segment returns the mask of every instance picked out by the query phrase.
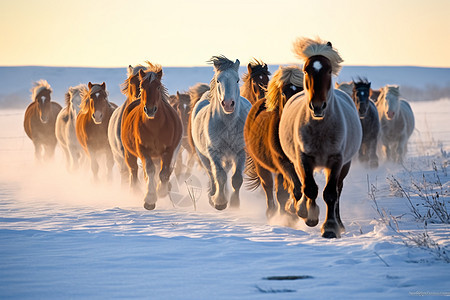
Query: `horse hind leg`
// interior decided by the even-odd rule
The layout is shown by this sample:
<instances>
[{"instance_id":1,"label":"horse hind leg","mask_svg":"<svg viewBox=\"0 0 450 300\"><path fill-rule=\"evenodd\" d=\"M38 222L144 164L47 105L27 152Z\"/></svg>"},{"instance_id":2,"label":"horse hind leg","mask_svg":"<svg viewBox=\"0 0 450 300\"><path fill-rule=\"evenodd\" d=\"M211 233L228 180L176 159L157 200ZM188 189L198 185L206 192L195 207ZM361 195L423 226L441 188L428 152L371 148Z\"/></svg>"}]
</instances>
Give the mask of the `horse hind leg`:
<instances>
[{"instance_id":1,"label":"horse hind leg","mask_svg":"<svg viewBox=\"0 0 450 300\"><path fill-rule=\"evenodd\" d=\"M273 187L274 185L273 180L273 176L271 172L264 168L255 161L253 159L253 162L255 166L256 173L260 180L261 184L266 196L266 202L267 204L266 215L269 220L276 212L276 207L273 195Z\"/></svg>"},{"instance_id":2,"label":"horse hind leg","mask_svg":"<svg viewBox=\"0 0 450 300\"><path fill-rule=\"evenodd\" d=\"M246 155L245 150L241 150L238 154L236 158L235 165L235 169L234 173L231 178L232 182L233 191L230 198L230 206L236 208L240 207L240 201L239 194L243 181L243 174L245 166L246 159Z\"/></svg>"}]
</instances>

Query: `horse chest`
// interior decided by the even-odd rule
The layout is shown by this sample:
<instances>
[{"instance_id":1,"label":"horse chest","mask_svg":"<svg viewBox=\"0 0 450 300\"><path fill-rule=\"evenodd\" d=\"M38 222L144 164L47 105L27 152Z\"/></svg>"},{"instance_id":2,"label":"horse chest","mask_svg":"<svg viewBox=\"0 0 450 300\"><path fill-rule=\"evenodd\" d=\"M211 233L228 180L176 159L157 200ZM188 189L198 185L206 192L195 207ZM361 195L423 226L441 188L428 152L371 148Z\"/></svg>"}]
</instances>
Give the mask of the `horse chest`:
<instances>
[{"instance_id":1,"label":"horse chest","mask_svg":"<svg viewBox=\"0 0 450 300\"><path fill-rule=\"evenodd\" d=\"M341 127L333 123L329 126L324 126L319 123L314 123L316 124L311 124L300 129L299 136L301 151L306 154L318 157L320 157L322 153L338 153L342 151L342 147L343 137Z\"/></svg>"}]
</instances>

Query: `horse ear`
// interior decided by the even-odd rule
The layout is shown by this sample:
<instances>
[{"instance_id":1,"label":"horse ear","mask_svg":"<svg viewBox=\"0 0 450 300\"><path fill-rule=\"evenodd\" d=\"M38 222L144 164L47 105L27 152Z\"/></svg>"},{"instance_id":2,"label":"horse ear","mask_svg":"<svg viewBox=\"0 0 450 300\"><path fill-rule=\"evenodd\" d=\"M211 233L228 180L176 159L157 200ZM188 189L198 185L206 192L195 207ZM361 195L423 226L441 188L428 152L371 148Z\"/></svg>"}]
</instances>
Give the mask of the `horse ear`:
<instances>
[{"instance_id":1,"label":"horse ear","mask_svg":"<svg viewBox=\"0 0 450 300\"><path fill-rule=\"evenodd\" d=\"M102 89L105 90L106 90L106 84L104 81L101 85Z\"/></svg>"},{"instance_id":2,"label":"horse ear","mask_svg":"<svg viewBox=\"0 0 450 300\"><path fill-rule=\"evenodd\" d=\"M236 60L233 67L236 71L239 71L240 62L237 58Z\"/></svg>"},{"instance_id":3,"label":"horse ear","mask_svg":"<svg viewBox=\"0 0 450 300\"><path fill-rule=\"evenodd\" d=\"M88 83L88 88L91 89L92 89L92 85L93 86L91 82Z\"/></svg>"},{"instance_id":4,"label":"horse ear","mask_svg":"<svg viewBox=\"0 0 450 300\"><path fill-rule=\"evenodd\" d=\"M263 67L265 71L268 71L268 67L267 64L264 63Z\"/></svg>"},{"instance_id":5,"label":"horse ear","mask_svg":"<svg viewBox=\"0 0 450 300\"><path fill-rule=\"evenodd\" d=\"M178 90L177 92L177 98L179 99L180 98L180 94Z\"/></svg>"},{"instance_id":6,"label":"horse ear","mask_svg":"<svg viewBox=\"0 0 450 300\"><path fill-rule=\"evenodd\" d=\"M327 43L327 47L328 45L331 49L332 48L332 44L329 40Z\"/></svg>"},{"instance_id":7,"label":"horse ear","mask_svg":"<svg viewBox=\"0 0 450 300\"><path fill-rule=\"evenodd\" d=\"M162 80L161 79L163 75L162 68L158 73L157 71L157 76L158 80Z\"/></svg>"},{"instance_id":8,"label":"horse ear","mask_svg":"<svg viewBox=\"0 0 450 300\"><path fill-rule=\"evenodd\" d=\"M145 76L145 72L141 69L139 71L139 78L141 82L142 80Z\"/></svg>"},{"instance_id":9,"label":"horse ear","mask_svg":"<svg viewBox=\"0 0 450 300\"><path fill-rule=\"evenodd\" d=\"M252 72L251 64L249 63L247 66L248 74L251 74Z\"/></svg>"}]
</instances>

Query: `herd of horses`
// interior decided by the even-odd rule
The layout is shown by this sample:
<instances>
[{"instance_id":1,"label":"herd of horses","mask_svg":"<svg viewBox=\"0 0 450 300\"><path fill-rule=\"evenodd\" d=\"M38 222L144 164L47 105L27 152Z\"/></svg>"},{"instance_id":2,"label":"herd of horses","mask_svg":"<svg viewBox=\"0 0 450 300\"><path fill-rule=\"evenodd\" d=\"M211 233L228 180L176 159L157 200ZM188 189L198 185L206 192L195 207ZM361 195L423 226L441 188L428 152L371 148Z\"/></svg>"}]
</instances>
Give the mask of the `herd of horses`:
<instances>
[{"instance_id":1,"label":"herd of horses","mask_svg":"<svg viewBox=\"0 0 450 300\"><path fill-rule=\"evenodd\" d=\"M111 181L114 162L120 170L122 185L130 185L133 190L139 191L138 171L140 159L147 187L143 206L149 210L154 209L158 198L166 196L171 188L169 180L172 172L190 174L196 161L200 163L209 179L209 203L221 211L228 206L239 207L239 193L245 173L249 189L254 189L261 185L266 197L268 218L277 213L303 219L308 226L316 226L319 221L319 208L316 203L319 190L314 178L314 170L323 169L326 179L323 196L327 208L326 217L321 229L323 238L338 238L345 230L340 214L340 198L344 180L350 169L352 158L358 153L359 161L371 169L379 166L377 153L383 153L387 160L401 164L407 150L407 142L414 129L414 115L408 103L400 98L398 85L387 85L376 92L366 78L358 78L351 82L332 85L332 75L338 75L343 60L331 43L320 39L298 38L294 43L294 53L303 63L303 67L281 66L272 76L266 64L257 60L250 62L240 88L239 60L232 61L223 56L213 56L210 61L214 68L214 75L209 84L200 83L190 88L189 92L170 96L161 81L163 73L161 66L150 63L128 68L127 77L121 88L126 100L120 107L109 101L105 83L82 85L69 88L64 109L51 99L52 88L45 80L37 81L32 89L32 102L25 111L24 129L34 145L36 160L44 160L52 157L57 143L64 151L68 170L76 170L84 160L89 159L94 180L98 181L99 156L105 153L107 167L106 178ZM231 170L232 192L227 194L228 174Z\"/></svg>"}]
</instances>

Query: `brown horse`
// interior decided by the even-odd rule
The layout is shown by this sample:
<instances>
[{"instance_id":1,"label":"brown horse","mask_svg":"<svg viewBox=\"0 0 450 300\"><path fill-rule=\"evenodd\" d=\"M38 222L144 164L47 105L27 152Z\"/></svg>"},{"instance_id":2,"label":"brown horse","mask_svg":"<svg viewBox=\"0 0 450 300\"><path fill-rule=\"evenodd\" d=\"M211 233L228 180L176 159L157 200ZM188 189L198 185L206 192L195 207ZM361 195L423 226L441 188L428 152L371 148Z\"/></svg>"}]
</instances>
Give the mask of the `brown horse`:
<instances>
[{"instance_id":1,"label":"brown horse","mask_svg":"<svg viewBox=\"0 0 450 300\"><path fill-rule=\"evenodd\" d=\"M125 160L130 172L130 183L132 188L137 189L137 185L138 181L137 174L138 169L137 158L140 158L146 175L147 185L147 190L144 201L144 208L151 210L155 208L158 196L163 197L167 195L169 187L169 179L172 172L174 162L179 150L182 134L182 123L176 112L169 103L167 89L161 84L162 72L162 68L158 65L151 65L146 71L140 70L139 75L141 91L141 99L133 102L126 108L122 118L122 128L121 135L125 153ZM160 181L156 189L154 183L155 166L153 162L155 158L160 158L162 164L159 175Z\"/></svg>"},{"instance_id":2,"label":"brown horse","mask_svg":"<svg viewBox=\"0 0 450 300\"><path fill-rule=\"evenodd\" d=\"M117 105L108 101L108 96L105 83L99 84L93 84L89 81L87 90L85 87L82 92L82 104L76 122L76 133L78 140L83 148L90 158L91 168L95 181L98 181L98 168L99 170L98 158L101 153L106 153L107 175L108 180L112 180L112 168L114 164L113 156L109 145L107 132L110 118Z\"/></svg>"},{"instance_id":3,"label":"brown horse","mask_svg":"<svg viewBox=\"0 0 450 300\"><path fill-rule=\"evenodd\" d=\"M37 161L46 160L53 157L55 148L57 141L55 134L55 123L58 114L62 108L58 103L51 101L51 97L52 89L46 80L41 80L34 83L32 90L31 88L33 102L26 108L24 119L24 129L27 135L33 142L35 150L35 157ZM41 154L43 149L45 150L45 155Z\"/></svg>"},{"instance_id":4,"label":"brown horse","mask_svg":"<svg viewBox=\"0 0 450 300\"><path fill-rule=\"evenodd\" d=\"M257 101L252 107L247 118L244 129L244 136L247 147L247 153L251 159L247 163L247 174L250 179L250 188L256 188L262 183L263 188L266 195L267 203L267 214L269 218L276 212L277 206L274 201L273 194L273 178L272 174L275 174L277 198L280 207L280 211L284 212L289 195L283 185L285 184L288 191L298 200L301 198L301 184L295 170L294 166L286 156L281 148L278 131L280 118L285 104L291 96L303 90L303 74L302 70L294 66L288 67L281 67L277 70L269 83L266 98Z\"/></svg>"},{"instance_id":5,"label":"brown horse","mask_svg":"<svg viewBox=\"0 0 450 300\"><path fill-rule=\"evenodd\" d=\"M243 74L243 84L240 89L241 96L245 98L250 101L252 105L256 103L260 99L264 98L265 92L269 81L269 77L271 74L268 70L268 65L255 59L249 63L247 67L248 73Z\"/></svg>"}]
</instances>

